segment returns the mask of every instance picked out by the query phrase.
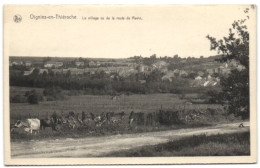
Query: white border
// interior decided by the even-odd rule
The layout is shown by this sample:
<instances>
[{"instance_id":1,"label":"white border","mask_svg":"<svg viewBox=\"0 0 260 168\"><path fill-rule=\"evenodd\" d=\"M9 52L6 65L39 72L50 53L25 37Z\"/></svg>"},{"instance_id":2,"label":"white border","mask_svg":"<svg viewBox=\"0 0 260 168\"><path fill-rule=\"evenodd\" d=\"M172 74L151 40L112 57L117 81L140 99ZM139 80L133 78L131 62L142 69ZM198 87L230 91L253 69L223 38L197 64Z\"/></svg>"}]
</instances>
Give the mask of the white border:
<instances>
[{"instance_id":1,"label":"white border","mask_svg":"<svg viewBox=\"0 0 260 168\"><path fill-rule=\"evenodd\" d=\"M3 78L3 4L256 4L258 9L259 9L259 4L260 4L259 0L246 0L248 1L242 0L175 0L171 2L167 0L133 0L129 1L123 0L72 0L62 0L64 1L58 0L5 0L1 0L0 2L1 6L0 10L1 16L0 18L2 26L1 27L1 46L2 46L0 50L2 54L2 57L0 65L0 73L2 76L2 80ZM207 166L214 167L227 167L234 166L239 168L246 167L257 167L260 165L256 164L246 164L248 165L240 164L223 164L221 165L190 165L188 166L197 167L209 167ZM0 149L4 148L3 140L4 142L3 136L3 82L1 82L0 84L1 92L0 90L1 95L0 97L2 116L0 121L2 124L0 124L1 135L2 135L0 139L1 144ZM0 160L0 166L4 166L4 154L2 149ZM185 167L188 165L176 165L173 167ZM257 78L259 78L259 69L257 69ZM257 23L259 22L259 18L257 14ZM161 165L156 165L158 166L152 166L155 167L161 167ZM259 59L257 59L257 64L259 64ZM104 166L94 166L97 167L106 167ZM257 43L257 48L259 47L259 43ZM144 167L151 167L149 166L141 166ZM257 104L259 104L259 102L257 99ZM257 93L259 93L258 89L257 88ZM259 160L259 154L258 156L258 162ZM258 122L259 120L259 114L258 117ZM48 166L51 167L56 167L54 166ZM75 167L73 166L67 166L70 167ZM118 166L121 167L126 167L124 166ZM133 166L136 167L141 167L139 166ZM258 132L259 135L259 129L257 132ZM257 82L257 86L259 86L258 84ZM35 167L37 166L32 166Z\"/></svg>"}]
</instances>

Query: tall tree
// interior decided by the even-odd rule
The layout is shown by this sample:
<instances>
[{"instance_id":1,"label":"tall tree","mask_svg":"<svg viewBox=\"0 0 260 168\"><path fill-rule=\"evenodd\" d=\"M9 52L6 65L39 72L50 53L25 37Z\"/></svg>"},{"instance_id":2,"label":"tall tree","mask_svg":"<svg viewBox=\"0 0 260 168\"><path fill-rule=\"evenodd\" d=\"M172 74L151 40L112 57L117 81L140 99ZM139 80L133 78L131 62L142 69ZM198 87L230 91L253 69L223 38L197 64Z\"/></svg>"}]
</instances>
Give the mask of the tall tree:
<instances>
[{"instance_id":1,"label":"tall tree","mask_svg":"<svg viewBox=\"0 0 260 168\"><path fill-rule=\"evenodd\" d=\"M208 35L207 37L210 41L211 45L210 50L216 50L223 56L218 60L221 62L228 62L234 60L245 68L241 70L234 68L228 76L222 77L220 82L222 87L222 91L221 93L223 100L228 101L228 112L234 114L236 116L240 116L244 119L248 119L250 114L249 95L249 33L246 24L249 18L248 14L249 12L249 8L246 8L244 11L247 15L245 19L237 20L233 22L232 26L229 30L228 36L222 39L218 40L215 38Z\"/></svg>"}]
</instances>

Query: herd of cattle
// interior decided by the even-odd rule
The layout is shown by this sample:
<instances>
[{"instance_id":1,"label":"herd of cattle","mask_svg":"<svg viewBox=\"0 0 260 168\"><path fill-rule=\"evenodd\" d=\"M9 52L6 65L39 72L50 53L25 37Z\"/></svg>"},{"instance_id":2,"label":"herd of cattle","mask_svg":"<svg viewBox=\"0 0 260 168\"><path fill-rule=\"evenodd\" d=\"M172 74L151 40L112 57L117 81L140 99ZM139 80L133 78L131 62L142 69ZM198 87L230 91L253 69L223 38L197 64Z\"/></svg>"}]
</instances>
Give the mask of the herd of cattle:
<instances>
[{"instance_id":1,"label":"herd of cattle","mask_svg":"<svg viewBox=\"0 0 260 168\"><path fill-rule=\"evenodd\" d=\"M181 122L189 122L197 119L201 117L204 113L199 111L193 110L188 113L183 117L180 117L180 111L164 110L159 110L159 112L145 113L141 112L137 112L131 111L131 113L127 116L125 112L121 112L117 113L112 112L102 113L98 115L91 113L82 112L81 115L79 113L69 112L66 116L62 111L61 115L57 115L55 112L50 116L46 117L46 119L41 119L29 117L28 119L22 120L18 120L15 124L11 125L11 133L17 128L22 128L26 132L31 134L33 133L37 134L41 130L45 130L45 128L50 127L54 131L61 131L64 129L95 128L93 129L111 126L118 127L121 123L129 128L129 129L136 128L136 126L149 126L168 125L177 124Z\"/></svg>"}]
</instances>

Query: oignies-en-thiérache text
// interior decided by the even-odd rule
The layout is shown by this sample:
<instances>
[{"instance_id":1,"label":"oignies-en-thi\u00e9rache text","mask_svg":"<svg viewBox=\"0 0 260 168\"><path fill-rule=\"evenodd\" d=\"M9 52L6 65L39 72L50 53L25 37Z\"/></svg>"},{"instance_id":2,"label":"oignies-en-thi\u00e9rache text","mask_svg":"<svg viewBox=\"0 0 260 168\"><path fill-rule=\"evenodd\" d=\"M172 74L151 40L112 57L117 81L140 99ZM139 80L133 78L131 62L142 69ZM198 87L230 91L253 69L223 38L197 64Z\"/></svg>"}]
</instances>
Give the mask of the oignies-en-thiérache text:
<instances>
[{"instance_id":1,"label":"oignies-en-thi\u00e9rache text","mask_svg":"<svg viewBox=\"0 0 260 168\"><path fill-rule=\"evenodd\" d=\"M63 15L59 14L53 15L47 15L49 16L45 15L40 15L30 14L30 19L36 20L45 19L45 20L52 19L77 19L77 16L73 15Z\"/></svg>"}]
</instances>

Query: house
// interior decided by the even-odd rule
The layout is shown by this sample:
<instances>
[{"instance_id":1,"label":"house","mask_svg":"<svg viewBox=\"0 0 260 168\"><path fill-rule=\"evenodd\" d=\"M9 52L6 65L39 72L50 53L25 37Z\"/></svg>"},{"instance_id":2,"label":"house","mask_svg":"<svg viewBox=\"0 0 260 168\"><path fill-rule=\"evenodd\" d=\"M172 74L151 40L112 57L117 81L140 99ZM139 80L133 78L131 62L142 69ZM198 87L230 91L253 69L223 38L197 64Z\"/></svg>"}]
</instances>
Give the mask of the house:
<instances>
[{"instance_id":1,"label":"house","mask_svg":"<svg viewBox=\"0 0 260 168\"><path fill-rule=\"evenodd\" d=\"M28 76L29 75L33 73L31 72L33 72L35 68L33 68L28 71L24 71L24 76Z\"/></svg>"},{"instance_id":2,"label":"house","mask_svg":"<svg viewBox=\"0 0 260 168\"><path fill-rule=\"evenodd\" d=\"M179 71L179 76L183 77L187 77L188 75L188 73L186 71L182 70Z\"/></svg>"},{"instance_id":3,"label":"house","mask_svg":"<svg viewBox=\"0 0 260 168\"><path fill-rule=\"evenodd\" d=\"M14 61L10 64L13 66L14 65L22 65L24 63L21 61Z\"/></svg>"},{"instance_id":4,"label":"house","mask_svg":"<svg viewBox=\"0 0 260 168\"><path fill-rule=\"evenodd\" d=\"M246 68L242 65L237 65L236 69L239 71L241 71L245 69Z\"/></svg>"},{"instance_id":5,"label":"house","mask_svg":"<svg viewBox=\"0 0 260 168\"><path fill-rule=\"evenodd\" d=\"M220 70L222 71L219 73L226 75L224 74L229 74L231 71L231 69L229 68L225 68Z\"/></svg>"},{"instance_id":6,"label":"house","mask_svg":"<svg viewBox=\"0 0 260 168\"><path fill-rule=\"evenodd\" d=\"M63 62L55 62L55 68L57 68L63 66Z\"/></svg>"},{"instance_id":7,"label":"house","mask_svg":"<svg viewBox=\"0 0 260 168\"><path fill-rule=\"evenodd\" d=\"M84 62L78 61L74 63L76 64L75 65L78 67L84 66Z\"/></svg>"},{"instance_id":8,"label":"house","mask_svg":"<svg viewBox=\"0 0 260 168\"><path fill-rule=\"evenodd\" d=\"M56 74L62 74L63 73L63 69L52 69L53 73Z\"/></svg>"},{"instance_id":9,"label":"house","mask_svg":"<svg viewBox=\"0 0 260 168\"><path fill-rule=\"evenodd\" d=\"M46 63L45 62L44 67L48 68L52 68L54 65L54 63L52 63L48 62L50 63Z\"/></svg>"},{"instance_id":10,"label":"house","mask_svg":"<svg viewBox=\"0 0 260 168\"><path fill-rule=\"evenodd\" d=\"M97 65L94 61L90 61L89 63L89 67L96 67Z\"/></svg>"},{"instance_id":11,"label":"house","mask_svg":"<svg viewBox=\"0 0 260 168\"><path fill-rule=\"evenodd\" d=\"M226 62L224 65L225 68L228 68L228 64Z\"/></svg>"},{"instance_id":12,"label":"house","mask_svg":"<svg viewBox=\"0 0 260 168\"><path fill-rule=\"evenodd\" d=\"M225 67L221 66L219 67L218 67L214 69L214 73L220 73L222 68L223 70L224 68Z\"/></svg>"},{"instance_id":13,"label":"house","mask_svg":"<svg viewBox=\"0 0 260 168\"><path fill-rule=\"evenodd\" d=\"M115 67L108 67L108 71L110 71L110 73L114 73L117 72L117 68Z\"/></svg>"},{"instance_id":14,"label":"house","mask_svg":"<svg viewBox=\"0 0 260 168\"><path fill-rule=\"evenodd\" d=\"M219 83L215 81L215 80L207 80L209 81L204 81L206 82L202 85L205 87L218 85L216 84Z\"/></svg>"},{"instance_id":15,"label":"house","mask_svg":"<svg viewBox=\"0 0 260 168\"><path fill-rule=\"evenodd\" d=\"M138 81L142 84L145 84L146 82L146 80L140 80Z\"/></svg>"},{"instance_id":16,"label":"house","mask_svg":"<svg viewBox=\"0 0 260 168\"><path fill-rule=\"evenodd\" d=\"M153 68L160 69L167 66L168 64L164 61L159 61L153 64L152 65Z\"/></svg>"},{"instance_id":17,"label":"house","mask_svg":"<svg viewBox=\"0 0 260 168\"><path fill-rule=\"evenodd\" d=\"M208 74L212 75L214 73L214 69L208 69L206 70Z\"/></svg>"},{"instance_id":18,"label":"house","mask_svg":"<svg viewBox=\"0 0 260 168\"><path fill-rule=\"evenodd\" d=\"M234 67L238 66L239 64L239 62L234 59L233 59L229 61L229 66Z\"/></svg>"},{"instance_id":19,"label":"house","mask_svg":"<svg viewBox=\"0 0 260 168\"><path fill-rule=\"evenodd\" d=\"M72 72L71 73L71 75L79 75L84 73L84 69L72 68L68 68L68 71Z\"/></svg>"},{"instance_id":20,"label":"house","mask_svg":"<svg viewBox=\"0 0 260 168\"><path fill-rule=\"evenodd\" d=\"M193 87L197 87L202 86L205 84L206 80L199 76L197 77L196 77L194 81L191 82L191 86Z\"/></svg>"},{"instance_id":21,"label":"house","mask_svg":"<svg viewBox=\"0 0 260 168\"><path fill-rule=\"evenodd\" d=\"M28 67L32 65L32 63L27 61L26 63L25 61L25 66Z\"/></svg>"},{"instance_id":22,"label":"house","mask_svg":"<svg viewBox=\"0 0 260 168\"><path fill-rule=\"evenodd\" d=\"M173 79L171 79L175 77L175 75L174 71L168 71L167 70L166 75L165 74L162 78L163 81L167 81L172 82Z\"/></svg>"},{"instance_id":23,"label":"house","mask_svg":"<svg viewBox=\"0 0 260 168\"><path fill-rule=\"evenodd\" d=\"M167 73L168 69L167 67L164 67L160 69L160 72L163 73Z\"/></svg>"},{"instance_id":24,"label":"house","mask_svg":"<svg viewBox=\"0 0 260 168\"><path fill-rule=\"evenodd\" d=\"M135 74L139 72L133 68L125 67L120 67L122 68L118 68L117 71L118 75L122 77L126 77L132 75L130 74Z\"/></svg>"},{"instance_id":25,"label":"house","mask_svg":"<svg viewBox=\"0 0 260 168\"><path fill-rule=\"evenodd\" d=\"M39 72L39 74L43 74L45 71L48 75L48 69L40 69Z\"/></svg>"},{"instance_id":26,"label":"house","mask_svg":"<svg viewBox=\"0 0 260 168\"><path fill-rule=\"evenodd\" d=\"M210 81L206 81L203 85L204 87L208 86L208 85Z\"/></svg>"},{"instance_id":27,"label":"house","mask_svg":"<svg viewBox=\"0 0 260 168\"><path fill-rule=\"evenodd\" d=\"M174 71L169 71L166 73L166 77L167 76L171 78L175 77Z\"/></svg>"},{"instance_id":28,"label":"house","mask_svg":"<svg viewBox=\"0 0 260 168\"><path fill-rule=\"evenodd\" d=\"M194 79L197 80L201 80L204 79L200 76L198 76Z\"/></svg>"},{"instance_id":29,"label":"house","mask_svg":"<svg viewBox=\"0 0 260 168\"><path fill-rule=\"evenodd\" d=\"M172 82L172 78L169 76L165 75L162 77L162 81L167 81Z\"/></svg>"},{"instance_id":30,"label":"house","mask_svg":"<svg viewBox=\"0 0 260 168\"><path fill-rule=\"evenodd\" d=\"M179 76L180 70L176 69L173 71L174 75L175 76Z\"/></svg>"},{"instance_id":31,"label":"house","mask_svg":"<svg viewBox=\"0 0 260 168\"><path fill-rule=\"evenodd\" d=\"M144 67L141 63L137 68L139 73L142 72L144 72Z\"/></svg>"},{"instance_id":32,"label":"house","mask_svg":"<svg viewBox=\"0 0 260 168\"><path fill-rule=\"evenodd\" d=\"M44 65L45 68L53 68L51 67L57 68L63 66L63 62L46 62Z\"/></svg>"}]
</instances>

